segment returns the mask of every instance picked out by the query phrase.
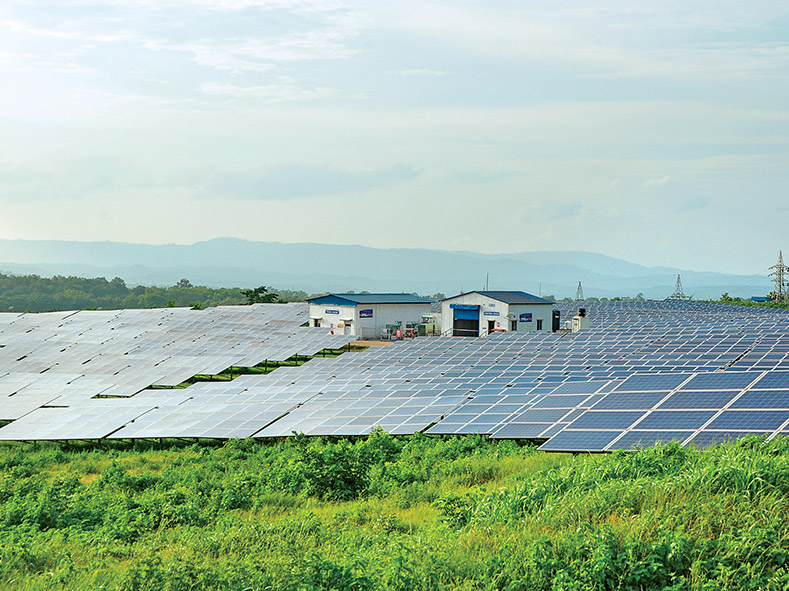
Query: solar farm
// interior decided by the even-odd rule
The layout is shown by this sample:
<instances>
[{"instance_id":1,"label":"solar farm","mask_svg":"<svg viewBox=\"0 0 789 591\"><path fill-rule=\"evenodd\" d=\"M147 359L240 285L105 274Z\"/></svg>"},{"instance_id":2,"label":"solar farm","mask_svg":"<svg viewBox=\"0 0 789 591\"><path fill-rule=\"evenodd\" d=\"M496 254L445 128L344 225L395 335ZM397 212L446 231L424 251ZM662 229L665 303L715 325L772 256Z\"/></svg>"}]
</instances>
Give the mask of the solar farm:
<instances>
[{"instance_id":1,"label":"solar farm","mask_svg":"<svg viewBox=\"0 0 789 591\"><path fill-rule=\"evenodd\" d=\"M483 338L425 337L326 358L314 357L304 365L281 367L267 374L241 374L230 380L185 382L197 376L285 360L347 345L352 337L332 334L331 330L302 326L308 319L307 304L262 304L193 310L181 308L0 315L0 421L0 441L177 438L277 438L299 433L326 436L363 436L379 427L396 436L421 432L431 435L483 434L495 439L537 440L546 451L613 451L672 441L703 447L752 434L772 437L789 434L789 313L785 310L668 300L664 301L557 303L564 317L572 316L580 306L587 308L592 328L576 333L496 333Z\"/></svg>"}]
</instances>

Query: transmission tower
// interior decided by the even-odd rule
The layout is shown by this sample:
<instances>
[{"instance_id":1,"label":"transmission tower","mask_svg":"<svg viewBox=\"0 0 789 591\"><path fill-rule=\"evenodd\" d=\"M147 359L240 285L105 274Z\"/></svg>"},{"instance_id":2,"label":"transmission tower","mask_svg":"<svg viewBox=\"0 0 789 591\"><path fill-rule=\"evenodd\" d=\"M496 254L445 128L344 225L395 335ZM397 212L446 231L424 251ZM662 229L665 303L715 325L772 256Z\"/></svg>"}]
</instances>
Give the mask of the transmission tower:
<instances>
[{"instance_id":1,"label":"transmission tower","mask_svg":"<svg viewBox=\"0 0 789 591\"><path fill-rule=\"evenodd\" d=\"M680 276L678 273L677 279L675 285L674 291L668 299L685 300L689 298L684 294Z\"/></svg>"},{"instance_id":2,"label":"transmission tower","mask_svg":"<svg viewBox=\"0 0 789 591\"><path fill-rule=\"evenodd\" d=\"M584 296L581 282L579 281L576 294L575 300L578 301L582 301L585 299Z\"/></svg>"},{"instance_id":3,"label":"transmission tower","mask_svg":"<svg viewBox=\"0 0 789 591\"><path fill-rule=\"evenodd\" d=\"M789 268L784 264L782 256L782 251L779 251L778 262L770 268L772 272L768 275L773 278L775 287L772 293L773 301L782 302L788 300L789 279Z\"/></svg>"}]
</instances>

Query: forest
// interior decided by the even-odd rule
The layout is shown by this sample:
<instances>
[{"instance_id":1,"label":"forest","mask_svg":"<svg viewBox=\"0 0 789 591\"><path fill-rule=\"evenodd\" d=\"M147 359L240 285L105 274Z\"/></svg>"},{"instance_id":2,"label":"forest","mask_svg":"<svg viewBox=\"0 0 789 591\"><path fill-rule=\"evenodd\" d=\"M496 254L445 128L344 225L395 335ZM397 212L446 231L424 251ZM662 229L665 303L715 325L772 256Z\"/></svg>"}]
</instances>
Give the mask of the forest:
<instances>
[{"instance_id":1,"label":"forest","mask_svg":"<svg viewBox=\"0 0 789 591\"><path fill-rule=\"evenodd\" d=\"M787 589L789 578L789 440L767 441L753 437L703 450L671 444L606 455L547 454L530 445L475 436L441 438L422 435L396 438L377 430L366 438L309 438L299 435L283 440L263 440L0 444L0 588L8 591L50 589L110 589L122 591L367 590L713 590Z\"/></svg>"},{"instance_id":2,"label":"forest","mask_svg":"<svg viewBox=\"0 0 789 591\"><path fill-rule=\"evenodd\" d=\"M251 302L244 292L254 294L255 290L245 290L238 288L213 288L192 285L188 279L182 279L174 285L169 287L141 286L128 287L122 278L116 277L109 281L105 278L88 278L57 276L47 278L34 275L16 275L0 274L0 311L33 312L86 309L127 309L177 307L205 308L210 306L247 304ZM309 295L303 291L268 289L268 294L277 294L277 301L302 301Z\"/></svg>"}]
</instances>

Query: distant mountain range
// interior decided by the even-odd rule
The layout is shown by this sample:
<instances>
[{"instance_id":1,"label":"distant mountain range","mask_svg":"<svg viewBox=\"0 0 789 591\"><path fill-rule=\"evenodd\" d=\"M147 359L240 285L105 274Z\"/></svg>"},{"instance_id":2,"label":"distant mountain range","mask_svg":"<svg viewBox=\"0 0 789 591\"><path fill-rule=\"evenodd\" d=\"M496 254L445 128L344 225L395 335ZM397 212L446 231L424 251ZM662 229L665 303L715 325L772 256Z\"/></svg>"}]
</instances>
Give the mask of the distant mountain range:
<instances>
[{"instance_id":1,"label":"distant mountain range","mask_svg":"<svg viewBox=\"0 0 789 591\"><path fill-rule=\"evenodd\" d=\"M427 294L442 292L448 295L484 287L487 273L490 289L517 289L536 294L574 297L579 280L587 297L635 296L639 293L650 299L663 299L673 292L677 274L681 275L685 293L699 299L718 298L724 291L734 296L766 295L772 286L767 277L691 271L666 267L648 267L590 252L530 252L491 255L471 252L418 249L379 249L353 245L257 242L228 238L220 238L188 245L153 245L109 242L0 240L0 272L17 274L68 275L87 277L121 277L130 285L172 285L182 278L188 278L193 284L214 287L249 287L265 285L286 289L300 289L311 293L354 290L412 292Z\"/></svg>"}]
</instances>

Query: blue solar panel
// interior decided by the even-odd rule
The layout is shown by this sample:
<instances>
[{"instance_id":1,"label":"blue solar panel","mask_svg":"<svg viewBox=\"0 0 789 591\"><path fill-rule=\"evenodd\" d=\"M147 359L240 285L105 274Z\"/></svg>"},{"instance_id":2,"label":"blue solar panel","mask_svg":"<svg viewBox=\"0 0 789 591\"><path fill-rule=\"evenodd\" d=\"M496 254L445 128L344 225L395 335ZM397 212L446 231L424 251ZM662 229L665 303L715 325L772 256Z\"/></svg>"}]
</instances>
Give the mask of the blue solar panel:
<instances>
[{"instance_id":1,"label":"blue solar panel","mask_svg":"<svg viewBox=\"0 0 789 591\"><path fill-rule=\"evenodd\" d=\"M583 409L577 409L569 412L566 416L562 418L562 422L568 423L573 421L583 414L586 411Z\"/></svg>"},{"instance_id":2,"label":"blue solar panel","mask_svg":"<svg viewBox=\"0 0 789 591\"><path fill-rule=\"evenodd\" d=\"M653 411L637 424L637 428L647 430L694 430L700 428L711 418L715 415L715 411Z\"/></svg>"},{"instance_id":3,"label":"blue solar panel","mask_svg":"<svg viewBox=\"0 0 789 591\"><path fill-rule=\"evenodd\" d=\"M551 396L546 396L534 404L532 408L572 408L581 405L589 397L586 395L549 395Z\"/></svg>"},{"instance_id":4,"label":"blue solar panel","mask_svg":"<svg viewBox=\"0 0 789 591\"><path fill-rule=\"evenodd\" d=\"M662 410L669 409L720 409L731 401L734 397L738 395L738 391L727 391L689 392L679 390L674 393L658 407Z\"/></svg>"},{"instance_id":5,"label":"blue solar panel","mask_svg":"<svg viewBox=\"0 0 789 591\"><path fill-rule=\"evenodd\" d=\"M611 431L569 430L566 429L556 434L540 447L541 450L552 451L603 451L615 438L619 436L619 432Z\"/></svg>"},{"instance_id":6,"label":"blue solar panel","mask_svg":"<svg viewBox=\"0 0 789 591\"><path fill-rule=\"evenodd\" d=\"M756 410L752 411L738 410L733 410L723 411L707 428L711 430L777 430L785 421L789 420L789 409L778 411L764 411Z\"/></svg>"},{"instance_id":7,"label":"blue solar panel","mask_svg":"<svg viewBox=\"0 0 789 591\"><path fill-rule=\"evenodd\" d=\"M752 386L752 388L761 389L789 389L789 372L783 371L773 371L768 373Z\"/></svg>"},{"instance_id":8,"label":"blue solar panel","mask_svg":"<svg viewBox=\"0 0 789 591\"><path fill-rule=\"evenodd\" d=\"M621 384L616 387L614 391L620 392L625 391L633 392L640 391L672 390L677 387L688 378L691 374L680 374L673 373L669 374L653 374L635 375L628 378Z\"/></svg>"},{"instance_id":9,"label":"blue solar panel","mask_svg":"<svg viewBox=\"0 0 789 591\"><path fill-rule=\"evenodd\" d=\"M585 381L579 381L575 382L567 382L557 387L551 394L591 394L597 392L602 387L607 384L607 382L601 381L593 381L589 382Z\"/></svg>"},{"instance_id":10,"label":"blue solar panel","mask_svg":"<svg viewBox=\"0 0 789 591\"><path fill-rule=\"evenodd\" d=\"M544 422L552 423L561 420L570 410L566 408L552 409L539 409L533 408L520 413L512 418L512 422L524 423L527 422Z\"/></svg>"},{"instance_id":11,"label":"blue solar panel","mask_svg":"<svg viewBox=\"0 0 789 591\"><path fill-rule=\"evenodd\" d=\"M789 408L789 390L778 390L774 391L764 390L751 390L742 394L729 408L734 409L784 409Z\"/></svg>"},{"instance_id":12,"label":"blue solar panel","mask_svg":"<svg viewBox=\"0 0 789 591\"><path fill-rule=\"evenodd\" d=\"M668 390L661 392L642 392L638 393L616 392L609 394L594 406L594 410L647 410L652 408L668 395Z\"/></svg>"},{"instance_id":13,"label":"blue solar panel","mask_svg":"<svg viewBox=\"0 0 789 591\"><path fill-rule=\"evenodd\" d=\"M744 309L696 302L589 302L591 329L574 335L532 334L493 335L480 339L419 339L334 359L318 359L298 368L281 368L271 375L244 377L242 391L248 387L265 396L280 396L299 405L260 436L282 436L295 429L315 434L364 434L378 422L401 433L425 428L436 421L440 432L495 431L537 399L535 410L558 408L561 419L538 426L550 425L541 435L552 434L581 412L573 409L600 404L594 412L599 420L601 409L720 410L732 402L732 409L787 407L780 401L779 385L789 391L789 371L776 372L776 368L789 366L787 329L789 314L784 310ZM16 332L29 341L15 347L21 352L0 359L0 398L7 389L2 384L4 372L19 370L49 377L41 371L68 361L45 342L32 342L29 335L54 334L59 330L28 330L46 321L47 315L14 315L12 325L31 324ZM205 417L206 433L221 433L232 421L219 410L213 417ZM191 356L198 343L168 337L166 356L176 347ZM106 351L106 358L137 355L144 351L137 340L134 350ZM91 327L92 334L103 331L109 338L114 324ZM95 365L84 366L85 357L79 355L78 372ZM759 381L737 401L737 397L754 379ZM595 323L595 315L605 315L605 328ZM13 342L4 341L4 352L15 351ZM631 426L634 432L659 431L641 428L637 422ZM0 338L7 339L10 332L2 325ZM80 320L81 313L59 324ZM653 401L661 397L666 401L655 408ZM260 355L259 351L240 356L249 358ZM740 426L718 431L747 430ZM618 391L607 399L600 393ZM117 375L118 366L106 375ZM760 380L765 369L771 374ZM609 425L612 432L624 431Z\"/></svg>"},{"instance_id":14,"label":"blue solar panel","mask_svg":"<svg viewBox=\"0 0 789 591\"><path fill-rule=\"evenodd\" d=\"M557 423L545 431L541 436L543 438L548 438L552 437L561 431L566 425L562 423Z\"/></svg>"},{"instance_id":15,"label":"blue solar panel","mask_svg":"<svg viewBox=\"0 0 789 591\"><path fill-rule=\"evenodd\" d=\"M687 383L682 386L680 390L741 390L748 386L756 377L756 375L743 372L716 372L705 374L697 374Z\"/></svg>"},{"instance_id":16,"label":"blue solar panel","mask_svg":"<svg viewBox=\"0 0 789 591\"><path fill-rule=\"evenodd\" d=\"M583 403L583 407L589 408L594 407L598 403L605 398L606 395L592 395Z\"/></svg>"},{"instance_id":17,"label":"blue solar panel","mask_svg":"<svg viewBox=\"0 0 789 591\"><path fill-rule=\"evenodd\" d=\"M542 424L527 424L510 423L497 430L491 437L501 439L518 438L535 438L539 437L541 433L547 429L550 425Z\"/></svg>"},{"instance_id":18,"label":"blue solar panel","mask_svg":"<svg viewBox=\"0 0 789 591\"><path fill-rule=\"evenodd\" d=\"M624 430L645 414L641 411L637 412L627 411L604 411L598 412L592 411L588 411L571 424L572 429L611 429Z\"/></svg>"},{"instance_id":19,"label":"blue solar panel","mask_svg":"<svg viewBox=\"0 0 789 591\"><path fill-rule=\"evenodd\" d=\"M660 443L667 443L671 441L678 441L682 442L692 435L694 431L638 431L634 430L626 433L611 446L610 449L623 449L627 450L642 447L648 447Z\"/></svg>"},{"instance_id":20,"label":"blue solar panel","mask_svg":"<svg viewBox=\"0 0 789 591\"><path fill-rule=\"evenodd\" d=\"M441 421L429 429L429 434L456 434L458 429L462 428L462 424L456 423L450 423Z\"/></svg>"}]
</instances>

